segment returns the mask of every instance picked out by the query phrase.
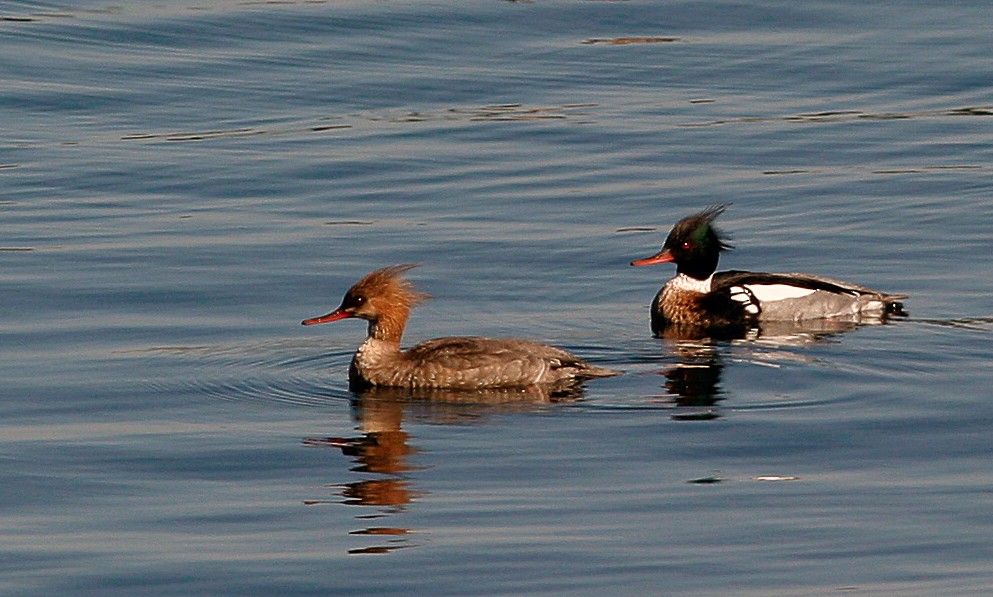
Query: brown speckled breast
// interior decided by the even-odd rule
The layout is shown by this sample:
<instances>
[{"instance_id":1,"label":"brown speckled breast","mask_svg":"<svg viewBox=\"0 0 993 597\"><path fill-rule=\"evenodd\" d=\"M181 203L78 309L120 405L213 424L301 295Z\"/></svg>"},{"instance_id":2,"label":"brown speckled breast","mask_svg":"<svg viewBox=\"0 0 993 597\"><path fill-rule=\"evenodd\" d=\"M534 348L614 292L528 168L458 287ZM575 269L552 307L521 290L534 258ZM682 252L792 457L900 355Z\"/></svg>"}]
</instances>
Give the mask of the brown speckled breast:
<instances>
[{"instance_id":1,"label":"brown speckled breast","mask_svg":"<svg viewBox=\"0 0 993 597\"><path fill-rule=\"evenodd\" d=\"M655 334L661 336L666 329L671 327L696 328L702 331L718 328L739 327L747 324L752 318L743 312L740 305L729 300L722 294L704 293L667 284L656 296L652 304L652 329Z\"/></svg>"}]
</instances>

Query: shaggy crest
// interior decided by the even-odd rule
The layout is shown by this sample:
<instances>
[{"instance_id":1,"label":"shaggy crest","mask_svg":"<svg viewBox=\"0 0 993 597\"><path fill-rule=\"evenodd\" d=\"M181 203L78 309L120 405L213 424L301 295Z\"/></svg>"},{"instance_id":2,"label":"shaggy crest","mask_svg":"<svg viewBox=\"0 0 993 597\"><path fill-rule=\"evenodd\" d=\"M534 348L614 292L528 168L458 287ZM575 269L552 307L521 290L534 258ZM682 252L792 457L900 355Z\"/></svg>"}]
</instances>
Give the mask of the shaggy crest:
<instances>
[{"instance_id":1,"label":"shaggy crest","mask_svg":"<svg viewBox=\"0 0 993 597\"><path fill-rule=\"evenodd\" d=\"M409 309L430 298L428 294L417 291L409 281L403 277L404 273L418 266L418 264L401 264L387 267L371 272L360 280L349 289L344 302L349 303L349 298L354 299L361 296L367 299L380 298L388 300L391 305L403 307Z\"/></svg>"},{"instance_id":2,"label":"shaggy crest","mask_svg":"<svg viewBox=\"0 0 993 597\"><path fill-rule=\"evenodd\" d=\"M719 250L724 251L733 249L733 245L728 242L729 237L717 228L712 222L727 209L728 204L720 204L708 208L698 213L683 219L670 231L670 238L692 238L698 246L706 246L710 234L710 240L716 240Z\"/></svg>"}]
</instances>

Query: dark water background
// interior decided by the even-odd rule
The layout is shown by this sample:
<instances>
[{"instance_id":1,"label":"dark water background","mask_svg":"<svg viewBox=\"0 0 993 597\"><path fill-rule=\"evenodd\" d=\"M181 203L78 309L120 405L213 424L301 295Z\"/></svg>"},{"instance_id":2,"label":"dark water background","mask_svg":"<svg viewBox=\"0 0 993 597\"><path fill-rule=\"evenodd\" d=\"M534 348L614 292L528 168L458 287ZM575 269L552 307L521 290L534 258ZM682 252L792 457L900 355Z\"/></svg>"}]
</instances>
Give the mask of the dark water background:
<instances>
[{"instance_id":1,"label":"dark water background","mask_svg":"<svg viewBox=\"0 0 993 597\"><path fill-rule=\"evenodd\" d=\"M148 3L6 2L0 6L0 595L82 595L987 595L993 586L993 402L990 395L993 321L993 19L988 2L410 2L398 1L258 2L166 0ZM365 329L355 321L304 329L298 321L330 310L350 284L372 269L399 262L423 263L410 277L436 298L414 313L407 341L452 334L524 336L565 347L627 375L590 382L579 399L557 404L445 405L353 396L346 388L346 366ZM910 319L809 342L739 342L700 347L655 340L648 330L648 303L672 268L629 268L628 261L654 253L671 223L703 206L733 201L722 223L737 245L725 268L815 272L909 295Z\"/></svg>"}]
</instances>

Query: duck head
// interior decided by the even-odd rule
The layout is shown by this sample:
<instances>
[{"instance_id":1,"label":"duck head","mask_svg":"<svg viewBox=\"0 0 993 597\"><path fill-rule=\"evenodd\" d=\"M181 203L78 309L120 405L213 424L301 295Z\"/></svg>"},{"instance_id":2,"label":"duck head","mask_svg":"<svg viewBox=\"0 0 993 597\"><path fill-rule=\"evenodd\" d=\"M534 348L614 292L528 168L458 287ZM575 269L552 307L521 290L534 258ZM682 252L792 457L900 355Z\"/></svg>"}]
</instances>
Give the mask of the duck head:
<instances>
[{"instance_id":1,"label":"duck head","mask_svg":"<svg viewBox=\"0 0 993 597\"><path fill-rule=\"evenodd\" d=\"M732 248L725 236L718 231L713 224L714 219L726 210L727 205L717 205L680 220L670 232L661 250L655 255L630 262L634 266L643 266L674 261L677 265L677 273L684 274L699 280L705 280L716 270L721 252Z\"/></svg>"},{"instance_id":2,"label":"duck head","mask_svg":"<svg viewBox=\"0 0 993 597\"><path fill-rule=\"evenodd\" d=\"M416 291L410 282L403 277L404 272L418 266L414 264L401 264L380 269L372 272L361 279L347 291L340 305L333 311L325 315L303 320L302 325L312 325L326 323L349 318L360 318L370 322L370 336L395 338L398 342L411 310L415 305L430 297L426 294Z\"/></svg>"}]
</instances>

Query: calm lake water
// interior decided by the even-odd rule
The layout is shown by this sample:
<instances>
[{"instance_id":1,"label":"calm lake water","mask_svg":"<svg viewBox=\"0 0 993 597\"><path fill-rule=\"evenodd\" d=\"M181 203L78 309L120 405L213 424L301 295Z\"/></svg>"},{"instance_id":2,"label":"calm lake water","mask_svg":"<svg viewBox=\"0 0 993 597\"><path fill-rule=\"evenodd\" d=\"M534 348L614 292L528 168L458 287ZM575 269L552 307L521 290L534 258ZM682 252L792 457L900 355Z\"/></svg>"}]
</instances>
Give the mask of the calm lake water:
<instances>
[{"instance_id":1,"label":"calm lake water","mask_svg":"<svg viewBox=\"0 0 993 597\"><path fill-rule=\"evenodd\" d=\"M993 356L993 16L987 1L944 2L336 1L266 2L164 0L146 3L13 1L0 8L0 595L212 595L988 595L993 588L993 406L990 367ZM334 308L349 285L374 268L405 262L422 263L409 277L436 298L415 311L406 342L453 334L522 336L561 346L626 375L588 382L582 394L560 402L453 404L349 393L345 371L366 328L355 321L304 329L298 322ZM631 268L628 261L655 253L672 223L704 206L733 202L721 221L737 247L721 261L725 268L813 272L909 295L907 319L828 336L693 345L651 338L648 305L672 267Z\"/></svg>"}]
</instances>

